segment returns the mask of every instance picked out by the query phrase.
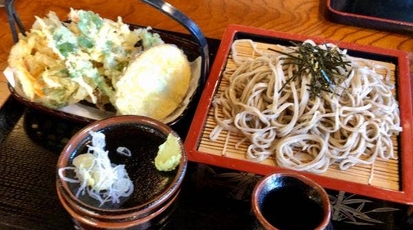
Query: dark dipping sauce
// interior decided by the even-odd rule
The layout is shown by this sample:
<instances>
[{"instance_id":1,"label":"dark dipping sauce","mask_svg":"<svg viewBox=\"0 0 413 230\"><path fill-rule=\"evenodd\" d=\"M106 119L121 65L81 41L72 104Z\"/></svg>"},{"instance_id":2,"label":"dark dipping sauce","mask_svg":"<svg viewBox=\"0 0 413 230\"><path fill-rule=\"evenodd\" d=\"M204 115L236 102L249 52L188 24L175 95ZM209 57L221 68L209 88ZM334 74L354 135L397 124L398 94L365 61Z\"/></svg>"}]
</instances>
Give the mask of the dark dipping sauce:
<instances>
[{"instance_id":1,"label":"dark dipping sauce","mask_svg":"<svg viewBox=\"0 0 413 230\"><path fill-rule=\"evenodd\" d=\"M85 203L95 207L106 209L116 209L121 208L125 209L144 204L152 200L166 190L166 188L172 184L176 176L177 170L169 172L162 172L157 170L154 164L154 160L157 154L159 145L165 142L167 136L158 131L139 125L124 126L126 125L114 126L98 131L105 134L106 145L105 150L109 151L110 162L117 165L124 164L127 172L134 185L134 190L130 197L122 197L120 203L107 202L101 206L99 202L91 197L87 194L79 196L79 199ZM116 152L117 147L126 147L131 151L132 157L125 156ZM91 139L89 139L80 150L72 155L72 159L79 154L87 153L87 149L86 145L91 145ZM69 186L74 195L78 190L79 184L70 182Z\"/></svg>"},{"instance_id":2,"label":"dark dipping sauce","mask_svg":"<svg viewBox=\"0 0 413 230\"><path fill-rule=\"evenodd\" d=\"M292 186L288 186L279 189L275 189L267 193L263 199L261 210L263 216L271 225L281 230L314 230L319 226L323 219L323 210L322 205L309 197L307 192Z\"/></svg>"}]
</instances>

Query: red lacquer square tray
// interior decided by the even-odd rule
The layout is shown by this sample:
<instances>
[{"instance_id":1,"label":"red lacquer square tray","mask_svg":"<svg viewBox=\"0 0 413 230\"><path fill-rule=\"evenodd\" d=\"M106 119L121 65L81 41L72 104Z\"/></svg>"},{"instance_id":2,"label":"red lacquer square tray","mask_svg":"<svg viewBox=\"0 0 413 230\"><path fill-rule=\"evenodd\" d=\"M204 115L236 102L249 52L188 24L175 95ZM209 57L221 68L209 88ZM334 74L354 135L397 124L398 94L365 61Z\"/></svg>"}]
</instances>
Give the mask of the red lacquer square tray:
<instances>
[{"instance_id":1,"label":"red lacquer square tray","mask_svg":"<svg viewBox=\"0 0 413 230\"><path fill-rule=\"evenodd\" d=\"M219 87L226 87L222 77L229 62L231 51L231 46L234 41L240 39L249 39L263 45L272 45L276 44L285 45L310 39L317 44L330 43L336 44L340 49L346 49L351 56L366 59L370 61L384 63L392 68L393 80L396 86L395 96L399 102L401 125L403 130L394 140L397 159L386 161L376 160L374 164L365 166L355 166L343 171L332 165L327 172L319 174L307 172L299 172L312 179L327 189L332 189L400 203L413 204L413 161L411 145L413 135L412 124L412 88L409 71L408 54L402 51L385 49L317 38L290 34L236 25L230 25L225 32L216 57L196 111L185 142L190 161L208 164L220 167L264 175L291 170L277 166L274 160L268 159L261 162L255 162L246 158L240 147L230 147L241 137L231 136L229 140L214 142L209 139L209 133L216 124L213 115L212 102L217 93L223 89Z\"/></svg>"}]
</instances>

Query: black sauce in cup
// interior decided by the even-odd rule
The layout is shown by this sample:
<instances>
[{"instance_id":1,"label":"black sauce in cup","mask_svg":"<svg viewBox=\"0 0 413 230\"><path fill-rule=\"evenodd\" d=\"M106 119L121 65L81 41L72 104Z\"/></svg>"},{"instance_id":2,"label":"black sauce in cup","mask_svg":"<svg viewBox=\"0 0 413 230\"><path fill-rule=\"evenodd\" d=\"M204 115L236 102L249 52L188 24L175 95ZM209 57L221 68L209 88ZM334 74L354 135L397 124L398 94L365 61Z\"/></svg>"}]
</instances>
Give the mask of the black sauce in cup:
<instances>
[{"instance_id":1,"label":"black sauce in cup","mask_svg":"<svg viewBox=\"0 0 413 230\"><path fill-rule=\"evenodd\" d=\"M258 221L265 229L272 230L324 230L329 227L331 211L331 205L326 191L318 184L306 177L298 173L274 173L263 178L255 187L251 198L252 209Z\"/></svg>"},{"instance_id":2,"label":"black sauce in cup","mask_svg":"<svg viewBox=\"0 0 413 230\"><path fill-rule=\"evenodd\" d=\"M314 230L322 222L323 216L323 210L321 205L317 201L313 200L303 191L296 187L291 187L293 186L270 191L264 198L262 206L262 214L269 223L275 227L284 230Z\"/></svg>"}]
</instances>

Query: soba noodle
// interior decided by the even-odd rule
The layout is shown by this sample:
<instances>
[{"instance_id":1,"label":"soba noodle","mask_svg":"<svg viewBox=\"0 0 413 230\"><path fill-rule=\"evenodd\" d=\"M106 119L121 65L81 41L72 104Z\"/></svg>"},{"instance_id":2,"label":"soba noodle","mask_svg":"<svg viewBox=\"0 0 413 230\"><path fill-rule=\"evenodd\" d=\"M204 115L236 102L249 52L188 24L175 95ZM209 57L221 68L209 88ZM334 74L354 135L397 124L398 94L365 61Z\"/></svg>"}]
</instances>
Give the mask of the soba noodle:
<instances>
[{"instance_id":1,"label":"soba noodle","mask_svg":"<svg viewBox=\"0 0 413 230\"><path fill-rule=\"evenodd\" d=\"M246 155L250 159L261 161L271 156L275 158L279 166L301 171L309 171L319 173L325 172L331 164L337 163L340 169L344 170L357 164L371 164L378 158L385 159L396 158L392 138L401 132L398 103L394 96L395 85L390 81L391 71L384 66L376 65L362 59L352 57L341 51L351 63L351 74L342 82L334 88L334 93L324 94L318 97L311 97L308 87L310 76L302 76L300 80L296 80L286 83L293 75L295 66L285 64L286 55L275 52L260 51L252 40L236 40L232 47L232 58L238 67L225 71L233 71L229 78L229 86L224 92L215 98L213 103L217 125L210 135L211 140L216 140L223 130L240 133L245 137L242 141L247 141L249 145ZM240 43L251 46L253 53L251 57L245 57L245 51L236 49ZM278 46L284 52L290 52L295 47L288 47ZM336 47L331 44L324 44L330 47Z\"/></svg>"}]
</instances>

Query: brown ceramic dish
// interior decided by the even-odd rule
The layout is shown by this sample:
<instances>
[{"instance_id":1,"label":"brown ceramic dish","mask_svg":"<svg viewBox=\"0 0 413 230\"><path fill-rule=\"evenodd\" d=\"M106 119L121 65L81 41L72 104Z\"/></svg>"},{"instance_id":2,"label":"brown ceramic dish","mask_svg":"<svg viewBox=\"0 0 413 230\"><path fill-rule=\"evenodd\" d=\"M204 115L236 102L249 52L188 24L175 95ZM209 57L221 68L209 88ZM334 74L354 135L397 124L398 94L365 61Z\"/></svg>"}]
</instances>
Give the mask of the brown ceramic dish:
<instances>
[{"instance_id":1,"label":"brown ceramic dish","mask_svg":"<svg viewBox=\"0 0 413 230\"><path fill-rule=\"evenodd\" d=\"M168 126L156 120L140 116L117 116L92 123L73 136L60 155L57 165L57 169L72 165L73 158L80 154L85 153L86 147L91 141L90 131L104 133L106 137L106 149L109 153L109 157L112 163L125 165L126 170L134 185L134 192L119 205L105 204L100 207L98 202L87 195L75 197L79 184L62 181L58 175L56 184L58 196L62 204L77 225L88 228L94 225L96 229L104 229L125 228L133 226L137 229L157 228L166 224L175 207L181 184L185 176L187 165L187 159L185 150L181 141L182 156L179 165L174 171L166 172L160 172L155 168L154 160L158 150L158 146L162 144L170 133L178 137ZM127 147L132 153L132 157L126 157L115 153L118 146ZM75 176L69 174L70 170L65 176L70 178Z\"/></svg>"},{"instance_id":2,"label":"brown ceramic dish","mask_svg":"<svg viewBox=\"0 0 413 230\"><path fill-rule=\"evenodd\" d=\"M319 230L326 230L329 226L331 213L332 209L327 192L318 184L306 177L298 173L275 173L265 177L256 184L251 197L251 202L253 213L264 228L270 230L298 229Z\"/></svg>"}]
</instances>

